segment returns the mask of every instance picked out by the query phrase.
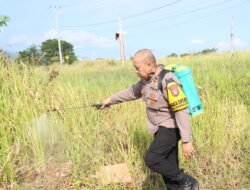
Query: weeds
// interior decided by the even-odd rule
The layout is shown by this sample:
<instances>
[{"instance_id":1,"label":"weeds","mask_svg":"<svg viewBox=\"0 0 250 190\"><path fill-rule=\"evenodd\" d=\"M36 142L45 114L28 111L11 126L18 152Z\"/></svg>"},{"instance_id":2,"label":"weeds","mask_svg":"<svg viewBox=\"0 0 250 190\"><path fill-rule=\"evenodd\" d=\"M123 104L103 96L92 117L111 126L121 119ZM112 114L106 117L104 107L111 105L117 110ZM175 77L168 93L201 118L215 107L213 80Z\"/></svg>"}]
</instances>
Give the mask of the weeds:
<instances>
[{"instance_id":1,"label":"weeds","mask_svg":"<svg viewBox=\"0 0 250 190\"><path fill-rule=\"evenodd\" d=\"M71 189L114 189L155 190L164 189L160 176L149 171L145 166L143 160L144 154L152 138L147 132L145 124L145 106L141 100L114 106L106 111L97 111L92 108L54 112L44 115L49 108L57 108L86 105L99 102L113 93L129 86L138 80L134 73L132 63L119 63L115 61L100 60L66 66L53 66L52 72L44 67L35 68L20 64L13 64L13 60L0 55L0 127L0 188L10 187L16 189L28 187L36 187L35 181L40 178L39 185L48 189L52 183L56 187ZM227 54L219 54L178 58L168 58L159 60L159 63L165 64L172 63L190 65L204 108L204 113L192 119L193 131L193 140L197 150L195 157L187 162L181 154L181 166L199 179L202 189L227 189L250 188L249 179L250 174L249 151L250 143L249 132L250 128L249 101L250 77L249 73L250 63L250 52L237 52L232 58ZM118 163L127 162L134 181L129 187L121 184L102 186L93 176L99 166ZM54 176L54 181L49 180L46 185L46 176ZM64 180L60 178L61 173L66 173ZM57 168L56 172L51 168ZM66 165L70 162L70 167Z\"/></svg>"}]
</instances>

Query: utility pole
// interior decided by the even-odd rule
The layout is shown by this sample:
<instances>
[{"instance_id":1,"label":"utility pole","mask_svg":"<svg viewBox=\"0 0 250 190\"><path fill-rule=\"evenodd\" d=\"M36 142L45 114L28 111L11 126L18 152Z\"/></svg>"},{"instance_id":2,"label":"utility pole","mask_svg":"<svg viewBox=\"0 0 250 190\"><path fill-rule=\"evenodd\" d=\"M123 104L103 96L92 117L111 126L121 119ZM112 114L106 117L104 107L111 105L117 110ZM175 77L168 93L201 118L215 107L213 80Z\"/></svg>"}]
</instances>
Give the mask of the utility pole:
<instances>
[{"instance_id":1,"label":"utility pole","mask_svg":"<svg viewBox=\"0 0 250 190\"><path fill-rule=\"evenodd\" d=\"M230 49L232 54L233 54L234 48L234 40L233 27L233 23L234 19L232 16L231 21L230 34Z\"/></svg>"},{"instance_id":2,"label":"utility pole","mask_svg":"<svg viewBox=\"0 0 250 190\"><path fill-rule=\"evenodd\" d=\"M54 10L55 16L56 27L58 42L59 56L60 60L60 64L63 64L62 52L61 47L60 35L59 26L58 15L59 17L59 12L61 8L61 6L53 6L49 8L52 8Z\"/></svg>"},{"instance_id":3,"label":"utility pole","mask_svg":"<svg viewBox=\"0 0 250 190\"><path fill-rule=\"evenodd\" d=\"M121 17L119 17L119 37L120 51L120 57L122 62L126 61L125 60L124 44L124 35L122 31L122 28Z\"/></svg>"}]
</instances>

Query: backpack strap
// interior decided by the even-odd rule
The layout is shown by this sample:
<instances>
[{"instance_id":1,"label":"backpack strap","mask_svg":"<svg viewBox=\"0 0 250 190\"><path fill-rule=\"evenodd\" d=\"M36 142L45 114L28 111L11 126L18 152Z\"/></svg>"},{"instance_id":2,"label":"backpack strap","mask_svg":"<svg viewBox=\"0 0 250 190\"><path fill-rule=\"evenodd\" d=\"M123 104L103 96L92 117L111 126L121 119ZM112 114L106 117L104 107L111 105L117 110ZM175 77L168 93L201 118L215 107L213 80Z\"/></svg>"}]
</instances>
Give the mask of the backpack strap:
<instances>
[{"instance_id":1,"label":"backpack strap","mask_svg":"<svg viewBox=\"0 0 250 190\"><path fill-rule=\"evenodd\" d=\"M166 69L162 69L159 74L158 81L158 89L161 90L162 93L163 91L162 81L166 73L167 75L168 72L172 72L171 71Z\"/></svg>"}]
</instances>

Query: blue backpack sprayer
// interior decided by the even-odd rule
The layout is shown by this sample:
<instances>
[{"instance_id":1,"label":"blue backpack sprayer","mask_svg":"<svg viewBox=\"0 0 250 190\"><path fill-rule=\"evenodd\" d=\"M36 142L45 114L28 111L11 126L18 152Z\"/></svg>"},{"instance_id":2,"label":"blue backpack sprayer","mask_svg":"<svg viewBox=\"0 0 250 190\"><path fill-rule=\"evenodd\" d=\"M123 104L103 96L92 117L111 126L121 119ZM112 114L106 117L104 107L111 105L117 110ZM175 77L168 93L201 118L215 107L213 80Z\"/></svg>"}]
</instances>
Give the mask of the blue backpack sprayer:
<instances>
[{"instance_id":1,"label":"blue backpack sprayer","mask_svg":"<svg viewBox=\"0 0 250 190\"><path fill-rule=\"evenodd\" d=\"M195 86L190 68L182 65L178 65L172 64L167 66L163 69L159 76L159 81L162 81L162 80L164 76L167 72L171 72L180 80L184 94L185 94L188 102L188 106L189 112L191 116L195 116L201 113L202 113L203 109L202 105ZM159 89L163 90L162 89L161 82L159 84Z\"/></svg>"}]
</instances>

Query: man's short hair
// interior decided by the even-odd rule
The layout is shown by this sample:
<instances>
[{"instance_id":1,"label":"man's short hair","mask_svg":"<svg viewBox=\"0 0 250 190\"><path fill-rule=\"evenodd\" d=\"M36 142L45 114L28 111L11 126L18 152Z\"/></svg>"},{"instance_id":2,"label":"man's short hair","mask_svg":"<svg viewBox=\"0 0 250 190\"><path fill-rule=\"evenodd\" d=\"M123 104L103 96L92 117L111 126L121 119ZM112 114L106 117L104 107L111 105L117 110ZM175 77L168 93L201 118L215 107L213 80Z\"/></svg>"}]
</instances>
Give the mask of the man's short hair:
<instances>
[{"instance_id":1,"label":"man's short hair","mask_svg":"<svg viewBox=\"0 0 250 190\"><path fill-rule=\"evenodd\" d=\"M141 49L137 51L134 56L135 57L140 54L141 54L142 58L143 61L151 63L154 65L156 65L156 59L154 55L151 50L147 49Z\"/></svg>"}]
</instances>

